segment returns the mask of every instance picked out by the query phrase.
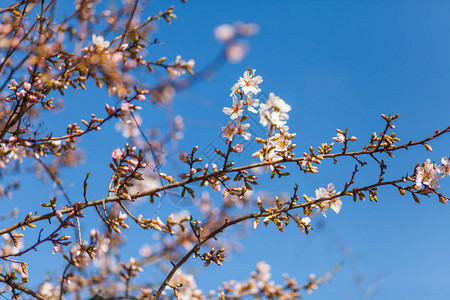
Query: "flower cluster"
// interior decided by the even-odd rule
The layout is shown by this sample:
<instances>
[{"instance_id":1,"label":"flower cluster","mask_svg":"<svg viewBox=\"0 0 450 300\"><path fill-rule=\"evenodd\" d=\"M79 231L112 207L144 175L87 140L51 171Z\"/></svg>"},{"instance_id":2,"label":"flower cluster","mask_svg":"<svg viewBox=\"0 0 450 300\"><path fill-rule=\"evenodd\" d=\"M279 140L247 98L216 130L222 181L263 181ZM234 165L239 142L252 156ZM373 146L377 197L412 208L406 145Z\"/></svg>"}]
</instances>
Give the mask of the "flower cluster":
<instances>
[{"instance_id":1,"label":"flower cluster","mask_svg":"<svg viewBox=\"0 0 450 300\"><path fill-rule=\"evenodd\" d=\"M273 93L270 93L266 103L261 103L259 110L260 124L268 128L269 134L268 140L259 139L258 142L263 143L262 149L254 153L253 156L255 158L259 157L261 161L275 161L293 157L292 151L296 145L291 143L296 134L288 132L289 128L287 125L289 118L288 112L291 112L291 106L287 104L284 100Z\"/></svg>"},{"instance_id":2,"label":"flower cluster","mask_svg":"<svg viewBox=\"0 0 450 300\"><path fill-rule=\"evenodd\" d=\"M259 84L263 82L262 76L255 75L255 69L251 74L249 69L244 74L231 89L232 91L230 95L233 101L232 107L224 107L222 111L227 115L229 115L232 121L228 121L228 126L222 127L223 137L228 139L231 142L236 135L241 135L245 140L249 140L252 135L245 131L250 127L250 123L242 123L247 119L248 115L244 115L244 108L247 107L247 110L253 113L257 113L256 109L259 105L259 99L255 99L254 96L260 92Z\"/></svg>"},{"instance_id":3,"label":"flower cluster","mask_svg":"<svg viewBox=\"0 0 450 300\"><path fill-rule=\"evenodd\" d=\"M235 135L241 135L244 139L249 140L252 135L246 131L251 125L243 122L249 116L244 112L248 111L255 114L259 114L260 124L268 128L268 139L264 140L258 137L255 139L259 142L264 144L262 149L253 154L253 157L259 157L261 161L274 161L292 157L291 152L294 147L291 140L296 136L288 132L289 128L287 124L289 117L288 113L292 108L284 100L272 93L270 93L266 102L262 103L254 96L261 92L259 85L263 82L262 76L255 75L255 70L248 69L232 87L230 96L233 101L232 107L223 107L223 112L231 117L226 126L222 127L222 136L232 142ZM239 152L243 150L241 144L235 152Z\"/></svg>"},{"instance_id":4,"label":"flower cluster","mask_svg":"<svg viewBox=\"0 0 450 300\"><path fill-rule=\"evenodd\" d=\"M446 175L450 175L450 161L448 157L443 157L441 160L442 165L438 165L434 162L429 159L421 165L416 167L415 188L420 189L422 188L426 191L437 191L440 187L438 181Z\"/></svg>"}]
</instances>

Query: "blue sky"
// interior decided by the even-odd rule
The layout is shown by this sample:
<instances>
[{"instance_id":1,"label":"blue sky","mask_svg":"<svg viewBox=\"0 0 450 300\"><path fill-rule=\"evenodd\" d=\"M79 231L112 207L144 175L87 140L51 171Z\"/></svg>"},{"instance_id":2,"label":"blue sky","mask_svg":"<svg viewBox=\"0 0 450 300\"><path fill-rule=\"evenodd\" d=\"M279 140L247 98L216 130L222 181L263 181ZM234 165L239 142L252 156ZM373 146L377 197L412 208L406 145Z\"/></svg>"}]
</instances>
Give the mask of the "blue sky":
<instances>
[{"instance_id":1,"label":"blue sky","mask_svg":"<svg viewBox=\"0 0 450 300\"><path fill-rule=\"evenodd\" d=\"M222 113L223 106L230 106L229 89L249 66L265 79L261 87L265 93L274 92L292 106L289 123L292 132L296 132L297 154L325 142L330 143L336 128L349 128L351 134L359 138L353 149L364 146L374 131L379 132L385 127L379 114L400 114L395 131L402 142L422 138L448 126L450 61L450 3L445 1L191 1L187 5L173 0L178 18L171 25L161 24L154 36L165 43L148 49L150 57L166 56L173 61L178 53L186 59L194 58L199 69L211 61L222 48L212 34L215 26L236 21L253 22L260 26L260 34L249 39L251 47L249 55L239 64L226 65L209 79L179 93L175 99L174 112L184 116L186 125L185 139L179 143L179 149L187 151L197 144L201 147L216 139L229 118ZM231 254L223 267L212 266L203 270L199 261L193 261L188 265L200 268L198 282L206 291L220 285L223 280L246 278L259 260L264 260L273 266L273 277L279 281L285 272L304 283L310 273L320 274L343 262L342 268L333 278L307 298L316 299L449 299L450 259L447 254L450 249L448 207L440 204L436 198L424 199L419 206L410 198L400 196L393 188L380 191L379 203L361 202L353 203L350 197L345 199L341 213L337 216L330 212L328 218L316 217L313 221L314 229L309 236L302 235L293 227L282 233L270 226L251 231L241 240L244 250ZM77 196L86 172L91 172L91 199L105 197L110 174L107 164L112 149L123 145L123 141L111 126L105 126L105 133L84 137L82 145L87 155L85 164L65 174L65 182ZM343 159L335 165L330 161L323 165L317 175L295 174L284 180L265 180L262 188L274 194L291 191L294 183L299 185L302 193L314 196L314 190L333 181L338 189L348 180L355 162ZM429 158L438 162L442 156L449 156L450 136L445 136L432 143L433 152L417 149L399 152L396 160L384 158L388 164L387 179L412 173L415 164ZM70 95L67 110L52 121L52 126L77 121L91 110L102 111L105 102L113 103L117 100L99 100L103 93ZM150 105L144 115L144 126L164 126L164 111ZM375 182L377 178L377 167L370 166L358 174L357 183ZM166 1L149 4L149 15L165 8ZM443 192L450 196L450 182L448 177L441 182ZM165 211L180 209L170 203L163 206ZM248 155L247 163L254 161L247 150L241 157ZM48 194L51 188L47 186L41 189ZM137 236L129 236L131 245Z\"/></svg>"}]
</instances>

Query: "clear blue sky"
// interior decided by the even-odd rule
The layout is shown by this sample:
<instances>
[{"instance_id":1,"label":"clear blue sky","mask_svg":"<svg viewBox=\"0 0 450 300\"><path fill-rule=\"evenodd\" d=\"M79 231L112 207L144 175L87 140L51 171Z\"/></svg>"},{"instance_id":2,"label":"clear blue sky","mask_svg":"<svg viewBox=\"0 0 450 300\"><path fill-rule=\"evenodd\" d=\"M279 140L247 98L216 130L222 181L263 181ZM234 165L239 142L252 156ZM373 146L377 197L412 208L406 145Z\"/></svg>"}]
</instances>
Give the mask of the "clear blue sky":
<instances>
[{"instance_id":1,"label":"clear blue sky","mask_svg":"<svg viewBox=\"0 0 450 300\"><path fill-rule=\"evenodd\" d=\"M179 150L189 150L195 145L206 146L210 140L215 140L228 119L221 111L224 106L229 106L229 88L249 66L265 79L261 87L265 93L274 92L292 106L289 124L292 132L296 132L297 154L325 142L330 143L336 128L349 128L351 134L359 138L354 147L362 147L374 131L382 131L384 124L379 114L399 113L396 131L402 142L422 138L449 124L450 72L450 3L446 1L193 1L185 4L173 0L178 19L170 25L162 24L154 36L165 43L148 50L154 58L163 55L172 60L180 53L185 59L194 58L199 69L213 59L222 48L212 35L214 26L235 21L254 22L260 26L260 33L249 40L251 47L249 55L240 64L224 66L209 80L180 93L175 99L174 112L184 116L187 128L185 139L180 143ZM321 274L343 261L343 267L330 281L307 298L316 299L448 299L450 295L448 280L450 273L450 227L449 208L439 203L437 199L423 199L421 206L408 197L401 197L394 189L380 191L379 203L362 202L353 203L351 198L344 198L340 215L329 212L327 220L318 215L313 221L314 231L308 236L300 235L294 226L281 234L272 226L259 228L243 238L244 251L230 255L224 266L205 269L198 274L199 285L207 291L230 279L245 279L259 260L264 260L273 266L274 279L280 280L284 271L304 283L310 273ZM85 165L66 174L65 184L73 183L72 195L78 195L85 173L92 171L90 197L97 200L105 195L110 174L107 165L111 150L124 144L111 128L104 128L108 134L89 136L82 140L87 156ZM285 180L268 181L262 188L274 193L291 190L295 182L301 187L301 192L313 196L315 189L334 182L338 190L348 179L354 164L352 160L341 160L334 166L331 161L321 167L318 175L295 174ZM385 158L389 165L386 178L395 178L413 170L414 165L429 158L438 162L442 156L449 156L450 135L431 143L434 152L427 152L423 149L399 153L396 161ZM86 107L101 112L105 102L112 103L116 100L103 101L95 93L74 95L65 113L52 122L68 123L67 118L77 121L81 116L70 116L71 112L87 112ZM148 106L143 126L166 124L158 117L163 111ZM360 172L357 182L374 182L378 175L369 167L367 172ZM163 9L165 1L149 5L149 14ZM443 193L450 194L450 180L444 179L441 183ZM180 209L170 204L163 208L168 211ZM201 261L192 261L190 265L201 268Z\"/></svg>"}]
</instances>

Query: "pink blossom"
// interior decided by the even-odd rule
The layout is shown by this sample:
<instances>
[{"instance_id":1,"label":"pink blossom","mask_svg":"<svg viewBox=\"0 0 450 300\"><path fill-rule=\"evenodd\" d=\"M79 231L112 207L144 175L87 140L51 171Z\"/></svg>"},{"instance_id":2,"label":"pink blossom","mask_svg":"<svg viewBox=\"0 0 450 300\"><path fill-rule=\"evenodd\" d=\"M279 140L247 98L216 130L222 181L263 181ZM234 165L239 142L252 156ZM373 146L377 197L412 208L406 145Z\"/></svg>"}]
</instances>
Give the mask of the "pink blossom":
<instances>
[{"instance_id":1,"label":"pink blossom","mask_svg":"<svg viewBox=\"0 0 450 300\"><path fill-rule=\"evenodd\" d=\"M345 136L341 133L338 132L336 137L333 137L332 139L337 142L340 143L344 143L345 141Z\"/></svg>"},{"instance_id":2,"label":"pink blossom","mask_svg":"<svg viewBox=\"0 0 450 300\"><path fill-rule=\"evenodd\" d=\"M187 153L183 151L184 152L180 152L179 157L180 160L185 163L189 163L189 159L190 157Z\"/></svg>"},{"instance_id":3,"label":"pink blossom","mask_svg":"<svg viewBox=\"0 0 450 300\"><path fill-rule=\"evenodd\" d=\"M227 126L223 127L222 128L222 137L227 138L231 141L233 138L237 133L237 127L230 121L229 120Z\"/></svg>"},{"instance_id":4,"label":"pink blossom","mask_svg":"<svg viewBox=\"0 0 450 300\"><path fill-rule=\"evenodd\" d=\"M438 174L440 169L436 167L434 162L432 163L430 159L426 159L428 160L420 166L419 165L416 169L416 182L415 187L418 189L422 188L423 184L426 188L429 188L435 190L436 190L440 188L438 181L440 176Z\"/></svg>"},{"instance_id":5,"label":"pink blossom","mask_svg":"<svg viewBox=\"0 0 450 300\"><path fill-rule=\"evenodd\" d=\"M59 252L60 253L64 253L64 252L63 248L61 244L55 241L53 241L53 245L54 245L52 249L52 254L55 254Z\"/></svg>"},{"instance_id":6,"label":"pink blossom","mask_svg":"<svg viewBox=\"0 0 450 300\"><path fill-rule=\"evenodd\" d=\"M243 144L238 144L232 147L232 151L238 153L243 151Z\"/></svg>"},{"instance_id":7,"label":"pink blossom","mask_svg":"<svg viewBox=\"0 0 450 300\"><path fill-rule=\"evenodd\" d=\"M112 157L115 159L120 160L122 158L123 154L122 150L119 148L118 148L112 151Z\"/></svg>"},{"instance_id":8,"label":"pink blossom","mask_svg":"<svg viewBox=\"0 0 450 300\"><path fill-rule=\"evenodd\" d=\"M141 101L145 101L146 97L144 94L138 94L136 97L137 100Z\"/></svg>"}]
</instances>

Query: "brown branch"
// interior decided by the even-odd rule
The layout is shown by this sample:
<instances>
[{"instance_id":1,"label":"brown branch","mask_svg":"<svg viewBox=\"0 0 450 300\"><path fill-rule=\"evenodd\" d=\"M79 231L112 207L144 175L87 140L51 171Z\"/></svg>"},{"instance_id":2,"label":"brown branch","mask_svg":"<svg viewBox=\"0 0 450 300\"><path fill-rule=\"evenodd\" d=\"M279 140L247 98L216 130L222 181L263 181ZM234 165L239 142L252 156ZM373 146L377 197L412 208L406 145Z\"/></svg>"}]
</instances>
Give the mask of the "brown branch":
<instances>
[{"instance_id":1,"label":"brown branch","mask_svg":"<svg viewBox=\"0 0 450 300\"><path fill-rule=\"evenodd\" d=\"M159 192L174 188L181 187L192 182L205 181L211 177L217 177L226 173L235 172L252 169L264 166L276 165L281 163L300 162L304 160L304 157L297 157L299 158L276 160L278 161L265 161L248 165L222 170L194 177L189 177L188 179L178 182L174 182L166 185L151 189L147 191L130 195L132 199L142 198L141 197L154 195ZM79 203L61 210L61 213L66 214L75 210L75 205L77 210L81 210L87 207L95 206L110 202L116 202L124 200L118 197L107 197L99 200L94 200L84 203ZM333 158L349 156L350 157L362 155L367 155L384 152L384 149L372 149L353 152L326 154L321 156L324 158ZM390 150L406 149L410 146L420 145L441 135L450 131L450 125L447 128L441 131L437 131L434 135L419 141L413 142L411 141L406 144L400 145ZM31 217L29 222L33 222L50 219L51 217L55 216L55 211L47 214ZM0 235L11 232L16 229L22 227L20 222L0 230ZM382 181L379 185L385 185Z\"/></svg>"},{"instance_id":2,"label":"brown branch","mask_svg":"<svg viewBox=\"0 0 450 300\"><path fill-rule=\"evenodd\" d=\"M46 298L38 293L32 290L31 290L20 284L15 282L6 276L0 274L0 282L2 282L8 285L14 289L20 290L21 291L36 298L36 299L45 300L46 300Z\"/></svg>"},{"instance_id":3,"label":"brown branch","mask_svg":"<svg viewBox=\"0 0 450 300\"><path fill-rule=\"evenodd\" d=\"M200 246L217 235L222 232L227 228L231 226L242 222L249 219L254 219L262 217L266 217L273 214L273 211L261 211L263 212L249 214L235 219L230 221L226 220L224 224L217 228L205 237L199 240L197 244L184 256L181 259L177 264L173 265L173 267L156 293L153 300L158 300L161 294L175 273L192 255L198 251ZM278 214L285 213L291 210L310 206L344 196L348 194L345 192L340 192L336 194L328 197L320 198L315 200L300 204L292 205L277 210ZM357 192L366 191L371 189L375 187L386 185L395 185L396 183L403 182L403 178L387 182L377 183L360 188L353 189L353 192Z\"/></svg>"}]
</instances>

